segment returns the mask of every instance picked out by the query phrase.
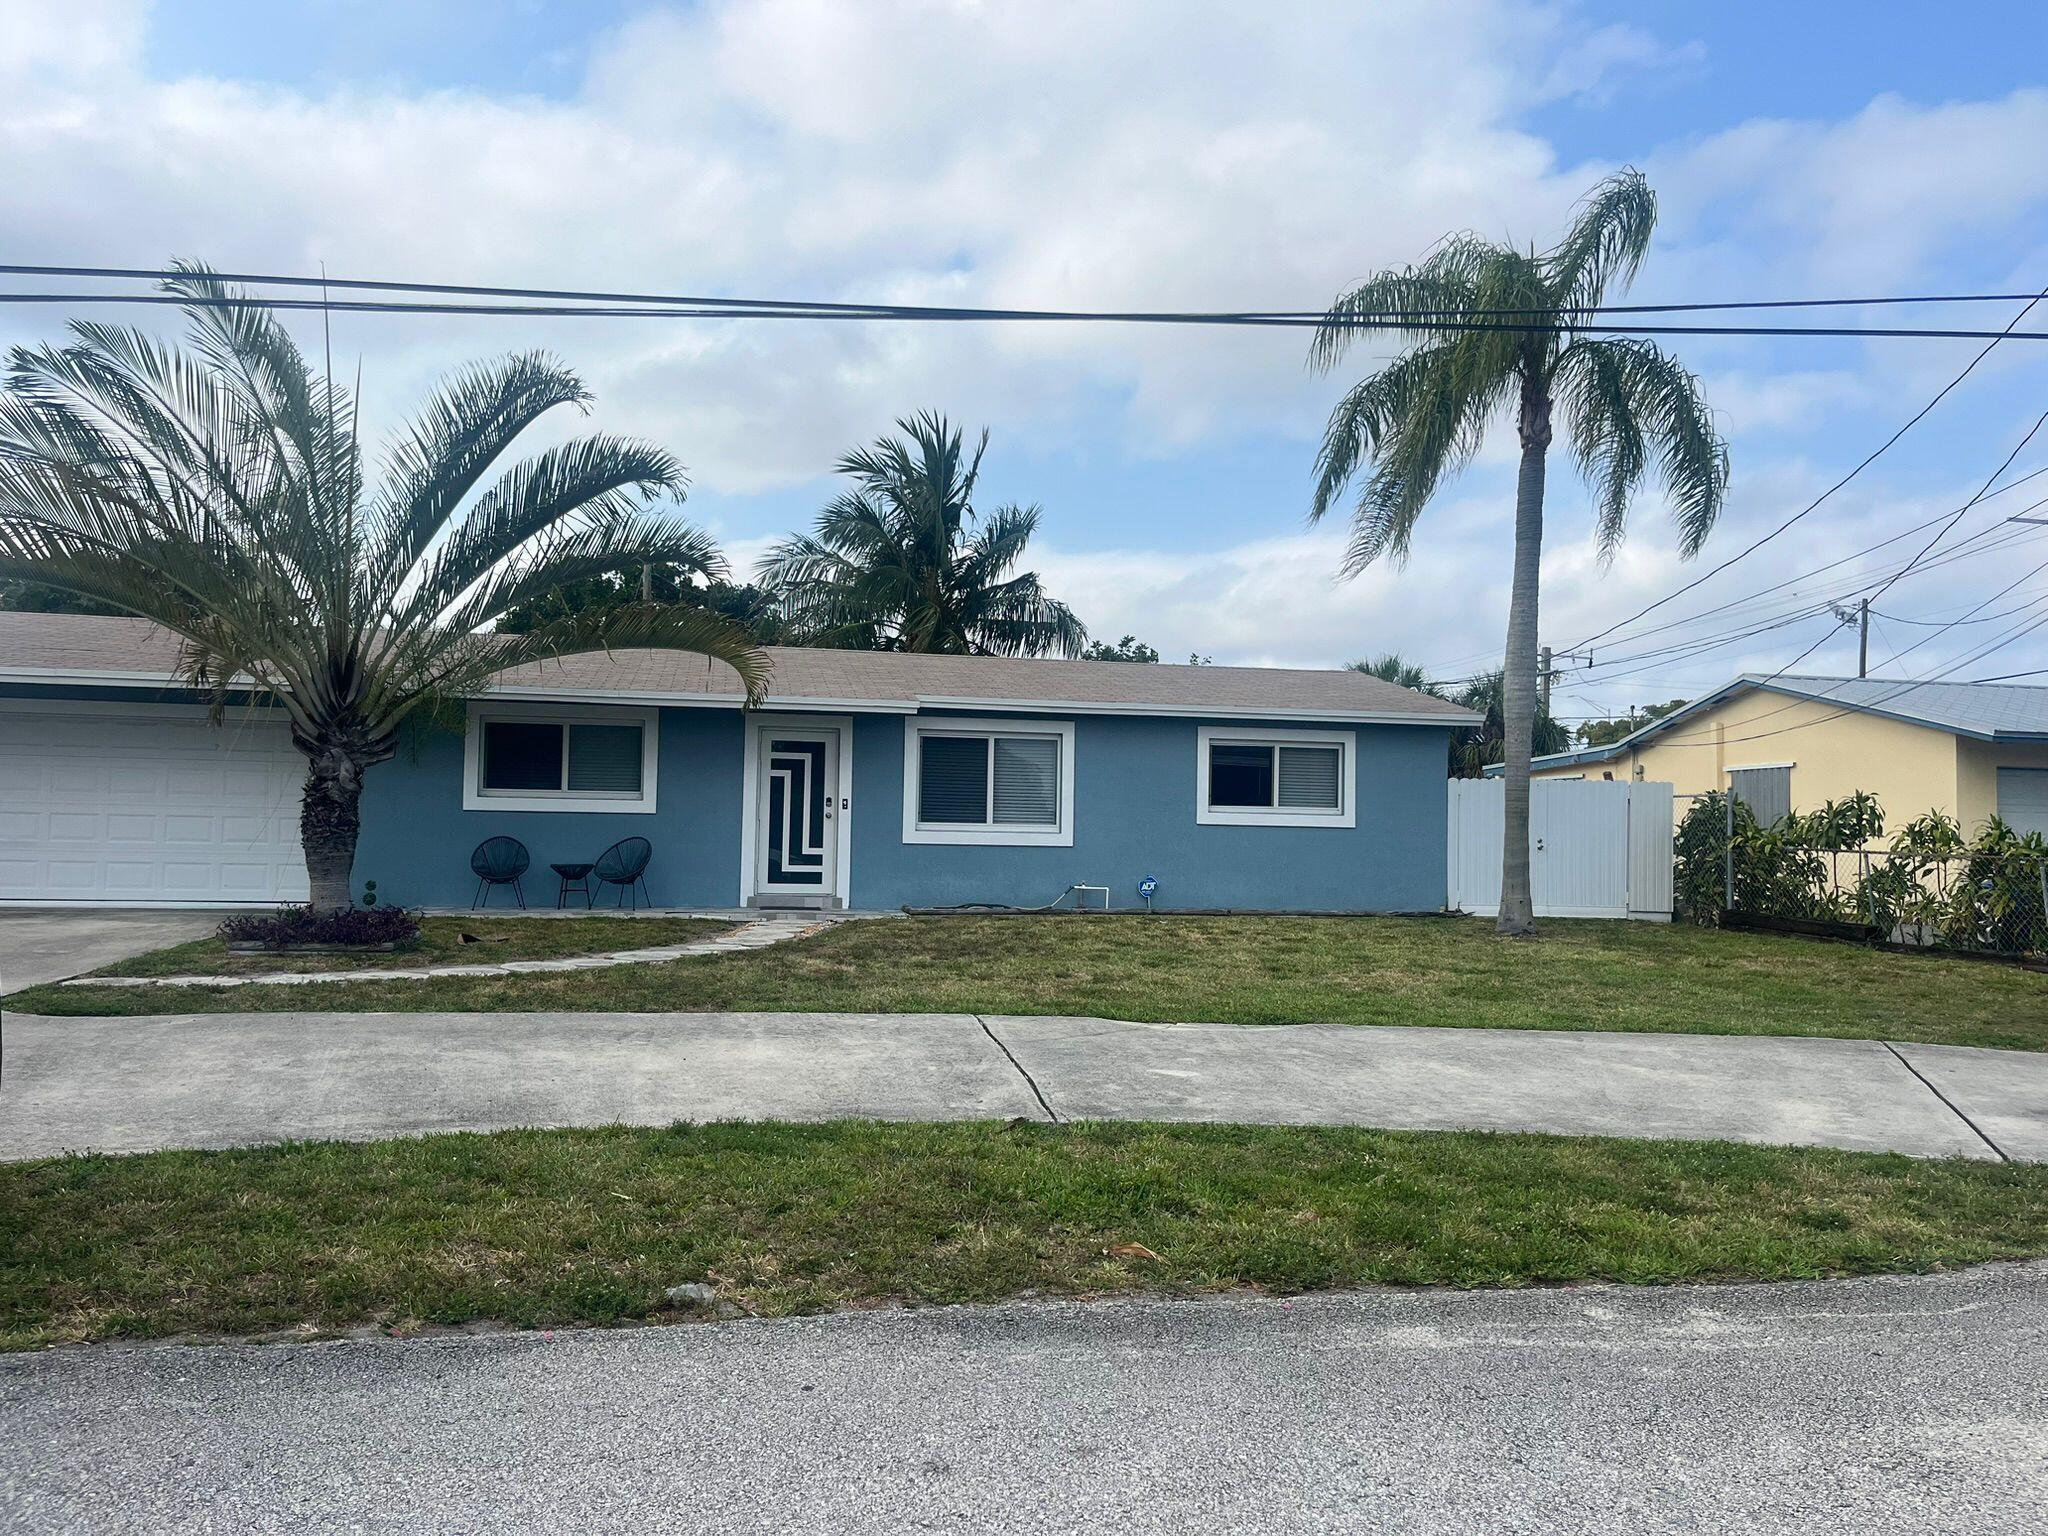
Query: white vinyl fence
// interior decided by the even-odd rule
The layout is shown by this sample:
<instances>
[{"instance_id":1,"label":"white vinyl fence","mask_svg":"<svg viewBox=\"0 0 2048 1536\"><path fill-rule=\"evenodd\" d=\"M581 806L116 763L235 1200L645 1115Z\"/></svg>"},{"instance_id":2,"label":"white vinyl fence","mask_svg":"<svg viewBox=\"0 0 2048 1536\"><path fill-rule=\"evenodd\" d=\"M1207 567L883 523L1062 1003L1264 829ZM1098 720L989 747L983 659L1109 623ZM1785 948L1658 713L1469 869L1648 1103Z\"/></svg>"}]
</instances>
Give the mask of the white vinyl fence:
<instances>
[{"instance_id":1,"label":"white vinyl fence","mask_svg":"<svg viewBox=\"0 0 2048 1536\"><path fill-rule=\"evenodd\" d=\"M1531 783L1531 869L1535 912L1540 916L1622 918L1668 922L1673 910L1673 789L1669 783L1551 780ZM1481 915L1498 912L1503 848L1505 783L1499 779L1451 780L1448 867L1450 908Z\"/></svg>"}]
</instances>

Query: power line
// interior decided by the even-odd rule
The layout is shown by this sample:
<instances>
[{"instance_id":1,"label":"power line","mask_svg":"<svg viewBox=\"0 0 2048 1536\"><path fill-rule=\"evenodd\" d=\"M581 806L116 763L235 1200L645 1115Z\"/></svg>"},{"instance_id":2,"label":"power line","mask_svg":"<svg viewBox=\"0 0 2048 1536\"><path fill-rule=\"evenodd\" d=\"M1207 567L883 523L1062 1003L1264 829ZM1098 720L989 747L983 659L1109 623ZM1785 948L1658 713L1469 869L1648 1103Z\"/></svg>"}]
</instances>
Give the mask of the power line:
<instances>
[{"instance_id":1,"label":"power line","mask_svg":"<svg viewBox=\"0 0 2048 1536\"><path fill-rule=\"evenodd\" d=\"M2048 293L2048 287L2028 300L2008 323L2005 332L1995 337L1921 408L1852 469L1800 510L1734 555L1672 593L1652 603L1630 616L1575 644L1572 649L1580 649L1637 620L1703 584L1773 540L1829 500L1929 414L1987 358L2003 338L2015 332L2016 327Z\"/></svg>"},{"instance_id":2,"label":"power line","mask_svg":"<svg viewBox=\"0 0 2048 1536\"><path fill-rule=\"evenodd\" d=\"M847 313L863 316L931 313L935 307L900 304L502 286L268 273L209 273L205 275L217 281L337 289L613 304L705 307ZM2024 301L2029 294L1964 293L1576 306L1572 314L1663 313L1776 309L1863 307ZM177 269L7 263L0 265L0 275L81 277L98 279L167 281L192 275ZM1323 322L1327 311L1314 309L1191 312L1187 317L1224 315ZM973 312L982 316L1084 318L1110 312L987 309ZM1504 317L1545 313L1531 309L1498 308L1482 313ZM1417 316L1455 318L1467 312L1422 312Z\"/></svg>"},{"instance_id":3,"label":"power line","mask_svg":"<svg viewBox=\"0 0 2048 1536\"><path fill-rule=\"evenodd\" d=\"M2048 675L2048 668L2038 668L2029 670L1983 678L1964 680L1969 684L1992 683L2003 682L2017 678Z\"/></svg>"},{"instance_id":4,"label":"power line","mask_svg":"<svg viewBox=\"0 0 2048 1536\"><path fill-rule=\"evenodd\" d=\"M756 307L479 304L361 300L293 299L251 295L212 297L156 294L0 293L0 305L137 305L334 313L538 318L811 320L815 321L1028 322L1148 324L1295 329L1315 329L1327 323L1322 315L1234 312L1008 310L941 306L777 306L761 300ZM1471 332L1557 335L1813 337L1860 339L2048 340L2048 331L1889 327L1591 324L1568 318L1558 321L1475 320L1423 315L1352 316L1341 322L1346 329L1370 332L1428 330L1454 334Z\"/></svg>"},{"instance_id":5,"label":"power line","mask_svg":"<svg viewBox=\"0 0 2048 1536\"><path fill-rule=\"evenodd\" d=\"M1742 607L1757 599L1859 559L1940 523L1952 514L1943 512L1876 543L1741 597L1641 631L1631 638L1638 640L1695 622L1699 619ZM1979 503L1993 499L2048 472L2048 465L2043 465L1978 499ZM2048 504L2048 498L2023 508L2022 513Z\"/></svg>"}]
</instances>

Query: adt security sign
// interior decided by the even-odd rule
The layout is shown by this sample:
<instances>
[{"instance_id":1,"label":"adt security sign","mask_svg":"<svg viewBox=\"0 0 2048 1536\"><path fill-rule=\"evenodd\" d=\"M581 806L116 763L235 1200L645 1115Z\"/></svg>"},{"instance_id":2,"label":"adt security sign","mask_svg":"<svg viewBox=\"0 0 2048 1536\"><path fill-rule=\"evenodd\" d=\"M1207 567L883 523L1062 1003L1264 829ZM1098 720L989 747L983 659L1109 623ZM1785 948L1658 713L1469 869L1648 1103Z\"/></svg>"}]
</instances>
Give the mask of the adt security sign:
<instances>
[{"instance_id":1,"label":"adt security sign","mask_svg":"<svg viewBox=\"0 0 2048 1536\"><path fill-rule=\"evenodd\" d=\"M1159 883L1156 877L1148 876L1140 880L1137 887L1138 894L1143 898L1149 901L1156 893Z\"/></svg>"}]
</instances>

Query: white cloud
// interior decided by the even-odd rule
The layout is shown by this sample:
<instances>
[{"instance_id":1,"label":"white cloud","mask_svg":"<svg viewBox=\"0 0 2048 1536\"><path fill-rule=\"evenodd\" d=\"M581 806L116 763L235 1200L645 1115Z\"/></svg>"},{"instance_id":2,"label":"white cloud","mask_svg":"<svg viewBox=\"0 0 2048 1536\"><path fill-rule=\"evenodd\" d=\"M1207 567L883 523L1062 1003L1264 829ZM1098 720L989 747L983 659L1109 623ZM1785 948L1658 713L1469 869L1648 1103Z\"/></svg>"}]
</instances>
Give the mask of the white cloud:
<instances>
[{"instance_id":1,"label":"white cloud","mask_svg":"<svg viewBox=\"0 0 2048 1536\"><path fill-rule=\"evenodd\" d=\"M79 0L11 8L0 44L0 219L15 250L58 260L144 264L182 253L230 267L603 288L1126 308L1311 307L1376 267L1414 259L1451 228L1542 237L1603 167L1566 165L1521 122L1529 107L1696 60L1635 28L1596 29L1506 0L1334 0L1252 10L1223 0L989 5L962 0L726 0L638 17L595 45L583 89L565 102L470 91L299 90L146 76L142 28L177 24L170 7ZM1261 435L1311 443L1340 382L1307 374L1300 334L1140 327L433 321L360 317L340 323L344 352L363 352L372 413L387 421L453 362L514 345L545 345L576 362L600 393L599 422L670 445L721 503L818 480L838 452L924 405L998 425L1004 443L1144 459ZM1757 121L1648 156L1666 220L1642 297L1804 293L1911 282L1950 258L2016 270L2039 249L2048 188L2048 91L1925 107L1885 97L1844 122ZM1294 515L1211 508L1211 555L1114 548L1116 529L1047 522L1040 566L1101 634L1137 633L1170 652L1318 663L1395 647L1432 659L1497 652L1505 600L1505 433L1436 508L1409 568L1333 583L1337 532L1295 533ZM1831 354L1793 369L1746 343L1680 342L1737 440L1737 498L1709 556L1782 515L1817 470L1748 450L1744 437L1824 432L1848 415L1916 403L1950 364L1947 349ZM1679 567L1654 503L1611 570L1592 561L1581 493L1558 468L1545 599L1560 640L1668 587ZM1844 502L1801 551L1853 548L1909 501ZM53 315L0 314L14 336L52 330ZM1298 478L1262 503L1298 506Z\"/></svg>"}]
</instances>

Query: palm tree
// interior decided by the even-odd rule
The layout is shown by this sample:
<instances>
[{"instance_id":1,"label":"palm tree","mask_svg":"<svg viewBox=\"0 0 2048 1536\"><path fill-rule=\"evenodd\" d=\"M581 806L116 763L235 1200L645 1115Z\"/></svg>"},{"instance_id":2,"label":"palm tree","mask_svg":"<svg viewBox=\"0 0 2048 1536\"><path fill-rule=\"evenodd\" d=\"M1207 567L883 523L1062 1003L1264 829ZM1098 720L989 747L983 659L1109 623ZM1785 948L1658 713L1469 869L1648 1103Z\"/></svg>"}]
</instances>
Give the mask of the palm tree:
<instances>
[{"instance_id":1,"label":"palm tree","mask_svg":"<svg viewBox=\"0 0 2048 1536\"><path fill-rule=\"evenodd\" d=\"M1444 697L1442 690L1429 680L1426 669L1420 664L1409 660L1398 652L1389 652L1370 660L1361 659L1350 662L1346 669L1375 677L1398 686L1438 697Z\"/></svg>"},{"instance_id":2,"label":"palm tree","mask_svg":"<svg viewBox=\"0 0 2048 1536\"><path fill-rule=\"evenodd\" d=\"M1041 509L1004 506L982 518L971 503L989 433L984 428L971 458L963 456L962 433L936 414L927 413L896 423L905 438L887 438L843 456L835 468L859 482L823 509L811 533L780 542L762 563L758 580L773 592L785 622L802 643L864 649L1017 656L1079 656L1087 632L1066 605L1047 596L1035 572L1011 575L1038 523Z\"/></svg>"},{"instance_id":3,"label":"palm tree","mask_svg":"<svg viewBox=\"0 0 2048 1536\"><path fill-rule=\"evenodd\" d=\"M348 906L365 771L393 756L402 722L441 715L503 669L599 648L648 647L696 651L733 665L754 698L765 680L766 661L741 630L700 608L640 605L560 618L518 636L481 633L504 612L563 585L664 560L711 570L723 564L704 534L656 506L681 494L680 466L661 449L604 434L572 439L484 478L522 430L549 409L591 399L575 375L539 353L473 366L451 378L388 451L382 484L366 489L351 395L314 371L273 315L199 266L186 264L163 286L185 302L189 351L125 329L76 321L70 345L14 349L0 401L0 579L34 580L151 619L182 637L181 677L211 694L218 721L232 689L275 699L307 764L300 828L315 906Z\"/></svg>"},{"instance_id":4,"label":"palm tree","mask_svg":"<svg viewBox=\"0 0 2048 1536\"><path fill-rule=\"evenodd\" d=\"M1406 558L1416 520L1440 483L1468 465L1495 419L1512 409L1521 447L1515 518L1515 552L1505 659L1506 832L1499 932L1532 933L1528 832L1529 764L1535 706L1538 593L1546 466L1556 408L1562 406L1577 464L1593 492L1596 532L1605 557L1623 537L1629 503L1652 469L1665 486L1684 556L1695 554L1721 509L1728 476L1727 453L1691 372L1647 340L1586 335L1576 329L1589 309L1628 286L1647 251L1656 216L1655 196L1640 173L1629 169L1601 181L1580 205L1566 237L1551 250L1525 252L1468 233L1447 239L1418 266L1381 273L1339 297L1318 326L1310 361L1326 371L1338 364L1355 340L1391 328L1406 344L1399 356L1348 391L1331 414L1318 456L1312 522L1326 514L1354 479L1358 484L1344 572L1353 575L1384 555Z\"/></svg>"},{"instance_id":5,"label":"palm tree","mask_svg":"<svg viewBox=\"0 0 2048 1536\"><path fill-rule=\"evenodd\" d=\"M1453 777L1477 778L1485 767L1505 760L1505 692L1503 671L1497 669L1474 679L1457 693L1454 701L1482 715L1481 723L1454 742L1452 749ZM1531 728L1531 756L1540 756L1570 750L1572 743L1571 732L1554 719L1539 698L1534 709Z\"/></svg>"}]
</instances>

